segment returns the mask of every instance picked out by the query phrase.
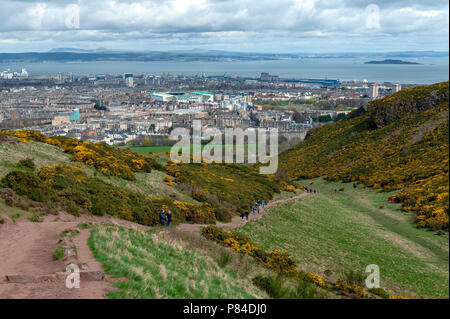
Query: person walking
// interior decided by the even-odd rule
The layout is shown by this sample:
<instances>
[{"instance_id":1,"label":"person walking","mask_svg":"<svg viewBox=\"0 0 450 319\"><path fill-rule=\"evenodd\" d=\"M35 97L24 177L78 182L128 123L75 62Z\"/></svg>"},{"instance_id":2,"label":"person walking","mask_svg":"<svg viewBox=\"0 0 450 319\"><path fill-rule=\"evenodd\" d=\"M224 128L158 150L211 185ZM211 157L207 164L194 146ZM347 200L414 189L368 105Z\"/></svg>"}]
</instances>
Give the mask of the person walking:
<instances>
[{"instance_id":1,"label":"person walking","mask_svg":"<svg viewBox=\"0 0 450 319\"><path fill-rule=\"evenodd\" d=\"M172 211L171 213L170 209L166 212L167 222L167 226L168 228L171 224L172 220Z\"/></svg>"},{"instance_id":2,"label":"person walking","mask_svg":"<svg viewBox=\"0 0 450 319\"><path fill-rule=\"evenodd\" d=\"M244 212L241 212L240 215L240 216L243 221L244 217Z\"/></svg>"},{"instance_id":3,"label":"person walking","mask_svg":"<svg viewBox=\"0 0 450 319\"><path fill-rule=\"evenodd\" d=\"M256 208L257 210L258 215L260 212L260 202L259 201Z\"/></svg>"},{"instance_id":4,"label":"person walking","mask_svg":"<svg viewBox=\"0 0 450 319\"><path fill-rule=\"evenodd\" d=\"M159 211L159 218L161 226L164 226L165 224L165 220L166 222L167 216L166 217L165 213L164 209L161 209L160 213Z\"/></svg>"},{"instance_id":5,"label":"person walking","mask_svg":"<svg viewBox=\"0 0 450 319\"><path fill-rule=\"evenodd\" d=\"M264 208L266 204L264 200L262 200L261 204L262 202L262 207Z\"/></svg>"},{"instance_id":6,"label":"person walking","mask_svg":"<svg viewBox=\"0 0 450 319\"><path fill-rule=\"evenodd\" d=\"M248 209L247 211L246 209L245 216L247 221L248 221L249 213Z\"/></svg>"}]
</instances>

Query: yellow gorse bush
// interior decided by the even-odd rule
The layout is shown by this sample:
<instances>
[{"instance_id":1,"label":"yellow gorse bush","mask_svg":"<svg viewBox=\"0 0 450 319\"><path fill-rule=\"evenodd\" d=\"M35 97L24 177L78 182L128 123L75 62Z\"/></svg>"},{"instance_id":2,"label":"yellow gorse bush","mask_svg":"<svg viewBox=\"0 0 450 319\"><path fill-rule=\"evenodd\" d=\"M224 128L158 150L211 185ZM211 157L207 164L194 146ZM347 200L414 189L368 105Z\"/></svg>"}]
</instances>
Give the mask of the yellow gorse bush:
<instances>
[{"instance_id":1,"label":"yellow gorse bush","mask_svg":"<svg viewBox=\"0 0 450 319\"><path fill-rule=\"evenodd\" d=\"M5 134L18 137L21 142L35 141L57 146L63 149L67 152L73 154L72 161L81 162L89 166L93 166L105 175L118 176L125 179L131 180L135 179L134 172L150 172L154 168L163 169L150 156L135 153L128 149L115 147L100 143L83 142L79 140L72 138L56 136L57 137L48 137L38 132L31 130L23 130L19 131L1 131Z\"/></svg>"},{"instance_id":2,"label":"yellow gorse bush","mask_svg":"<svg viewBox=\"0 0 450 319\"><path fill-rule=\"evenodd\" d=\"M348 284L345 280L339 279L336 281L335 288L348 292L353 293L361 297L365 297L366 295L366 291L360 286L356 284Z\"/></svg>"}]
</instances>

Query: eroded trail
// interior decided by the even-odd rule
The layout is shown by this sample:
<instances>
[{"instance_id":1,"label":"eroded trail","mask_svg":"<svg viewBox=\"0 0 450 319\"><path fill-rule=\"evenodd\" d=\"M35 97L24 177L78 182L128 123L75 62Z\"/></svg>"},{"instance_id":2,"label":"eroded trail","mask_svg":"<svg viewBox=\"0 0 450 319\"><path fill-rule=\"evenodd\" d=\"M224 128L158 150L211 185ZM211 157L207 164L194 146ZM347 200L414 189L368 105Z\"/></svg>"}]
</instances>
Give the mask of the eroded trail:
<instances>
[{"instance_id":1,"label":"eroded trail","mask_svg":"<svg viewBox=\"0 0 450 319\"><path fill-rule=\"evenodd\" d=\"M0 226L0 299L33 298L83 299L104 298L107 291L113 289L110 283L111 279L107 275L104 280L80 280L80 288L67 288L65 284L66 275L64 271L69 261L55 260L54 254L63 230L74 229L81 223L88 222L102 222L110 220L124 226L136 225L132 223L119 220L85 216L79 218L64 214L58 216L60 220L54 221L55 216L47 216L43 222L33 223L24 218L13 222L7 215L2 215L6 222ZM78 257L75 262L86 265L86 270L103 272L101 264L94 259L87 242L91 230L77 228L80 233L73 238L73 242L76 247ZM7 280L6 276L19 276L12 280Z\"/></svg>"},{"instance_id":2,"label":"eroded trail","mask_svg":"<svg viewBox=\"0 0 450 319\"><path fill-rule=\"evenodd\" d=\"M308 193L302 193L290 198L275 200L268 203L265 208L261 210L259 214L257 213L254 214L250 213L248 220L242 218L238 216L233 216L232 221L228 223L217 222L216 226L221 227L227 230L231 230L242 226L249 222L259 219L273 207L284 204L288 202L299 200L304 198L311 194ZM180 224L177 226L177 230L189 232L194 232L198 231L202 227L209 225L203 224Z\"/></svg>"}]
</instances>

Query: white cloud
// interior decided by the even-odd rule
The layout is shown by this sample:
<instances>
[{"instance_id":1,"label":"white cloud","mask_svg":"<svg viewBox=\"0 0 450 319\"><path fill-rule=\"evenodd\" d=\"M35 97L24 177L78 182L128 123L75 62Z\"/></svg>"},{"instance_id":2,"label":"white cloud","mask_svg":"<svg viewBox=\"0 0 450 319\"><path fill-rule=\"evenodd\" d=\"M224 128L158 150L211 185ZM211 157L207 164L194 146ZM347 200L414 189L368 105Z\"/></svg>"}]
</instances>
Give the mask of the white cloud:
<instances>
[{"instance_id":1,"label":"white cloud","mask_svg":"<svg viewBox=\"0 0 450 319\"><path fill-rule=\"evenodd\" d=\"M379 28L367 28L367 14L366 7L374 1L294 0L167 0L125 1L121 0L37 1L20 1L0 0L0 41L14 41L27 48L40 39L57 46L85 43L85 45L104 46L100 43L132 43L136 46L143 46L136 41L145 41L150 49L160 44L186 46L201 43L229 46L235 43L238 51L239 45L267 51L267 43L271 44L271 50L295 50L288 45L299 39L308 39L326 48L327 40L340 41L345 48L351 41L367 41L373 39L381 45L391 42L400 49L403 40L410 45L410 38L417 38L417 49L423 49L424 41L434 45L433 49L439 49L435 43L448 43L448 2L439 1L376 1L380 11ZM67 29L65 7L70 4L80 5L80 30ZM339 44L335 49L340 50Z\"/></svg>"}]
</instances>

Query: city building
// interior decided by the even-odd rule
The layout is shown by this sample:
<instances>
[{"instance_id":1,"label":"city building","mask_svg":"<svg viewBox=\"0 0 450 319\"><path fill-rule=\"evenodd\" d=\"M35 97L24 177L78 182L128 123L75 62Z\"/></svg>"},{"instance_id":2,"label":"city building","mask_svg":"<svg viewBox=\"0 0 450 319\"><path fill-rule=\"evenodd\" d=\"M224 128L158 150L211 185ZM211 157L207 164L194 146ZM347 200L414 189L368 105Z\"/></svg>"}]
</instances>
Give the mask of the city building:
<instances>
[{"instance_id":1,"label":"city building","mask_svg":"<svg viewBox=\"0 0 450 319\"><path fill-rule=\"evenodd\" d=\"M372 84L369 88L369 97L372 99L376 99L378 96L378 91L379 87L378 84Z\"/></svg>"},{"instance_id":2,"label":"city building","mask_svg":"<svg viewBox=\"0 0 450 319\"><path fill-rule=\"evenodd\" d=\"M400 91L402 88L401 84L394 84L392 87L392 91L395 93Z\"/></svg>"},{"instance_id":3,"label":"city building","mask_svg":"<svg viewBox=\"0 0 450 319\"><path fill-rule=\"evenodd\" d=\"M182 103L195 103L214 102L214 93L207 92L203 91L195 91L193 92L154 92L150 94L152 98L157 101L171 102Z\"/></svg>"},{"instance_id":4,"label":"city building","mask_svg":"<svg viewBox=\"0 0 450 319\"><path fill-rule=\"evenodd\" d=\"M133 77L127 77L125 80L127 88L128 87L132 87L134 86L134 82Z\"/></svg>"}]
</instances>

